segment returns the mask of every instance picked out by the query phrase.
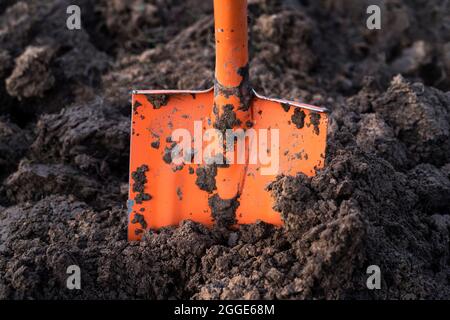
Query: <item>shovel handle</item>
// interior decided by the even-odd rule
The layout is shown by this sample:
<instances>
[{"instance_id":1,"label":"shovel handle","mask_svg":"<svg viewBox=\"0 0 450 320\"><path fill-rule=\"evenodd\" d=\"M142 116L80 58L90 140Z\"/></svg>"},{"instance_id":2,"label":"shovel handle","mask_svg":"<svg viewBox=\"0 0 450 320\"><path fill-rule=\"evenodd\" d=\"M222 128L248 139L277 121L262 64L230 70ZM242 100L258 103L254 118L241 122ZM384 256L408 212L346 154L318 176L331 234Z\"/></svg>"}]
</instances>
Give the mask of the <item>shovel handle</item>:
<instances>
[{"instance_id":1,"label":"shovel handle","mask_svg":"<svg viewBox=\"0 0 450 320\"><path fill-rule=\"evenodd\" d=\"M248 45L247 0L214 0L215 33L216 43L216 64L215 75L216 79L222 86L231 88L239 86L243 78L242 71L248 64L249 57L248 50Z\"/></svg>"}]
</instances>

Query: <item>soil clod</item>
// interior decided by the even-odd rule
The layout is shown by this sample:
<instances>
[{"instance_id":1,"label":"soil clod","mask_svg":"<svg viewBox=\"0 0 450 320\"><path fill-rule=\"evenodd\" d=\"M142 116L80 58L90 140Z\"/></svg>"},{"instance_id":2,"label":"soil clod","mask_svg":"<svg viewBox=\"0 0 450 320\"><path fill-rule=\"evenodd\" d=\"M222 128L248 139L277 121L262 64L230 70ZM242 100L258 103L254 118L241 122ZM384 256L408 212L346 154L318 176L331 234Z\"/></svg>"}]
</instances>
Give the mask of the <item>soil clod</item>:
<instances>
[{"instance_id":1,"label":"soil clod","mask_svg":"<svg viewBox=\"0 0 450 320\"><path fill-rule=\"evenodd\" d=\"M146 172L150 171L147 165L143 165L139 167L131 174L131 178L133 179L133 183L132 187L134 192L138 193L136 197L135 198L136 203L141 204L142 202L151 200L151 196L147 193L145 193L145 188L148 181L146 176Z\"/></svg>"},{"instance_id":2,"label":"soil clod","mask_svg":"<svg viewBox=\"0 0 450 320\"><path fill-rule=\"evenodd\" d=\"M154 109L159 109L164 106L168 104L170 96L162 94L163 95L147 95L147 99L149 100L152 105Z\"/></svg>"},{"instance_id":3,"label":"soil clod","mask_svg":"<svg viewBox=\"0 0 450 320\"><path fill-rule=\"evenodd\" d=\"M196 184L200 189L205 191L209 193L212 193L217 188L216 185L217 165L209 165L211 166L199 167L196 170L196 176L197 174Z\"/></svg>"},{"instance_id":4,"label":"soil clod","mask_svg":"<svg viewBox=\"0 0 450 320\"><path fill-rule=\"evenodd\" d=\"M294 111L293 115L291 117L292 122L295 124L298 129L302 129L304 127L305 123L305 119L306 115L304 111L299 108L296 108Z\"/></svg>"}]
</instances>

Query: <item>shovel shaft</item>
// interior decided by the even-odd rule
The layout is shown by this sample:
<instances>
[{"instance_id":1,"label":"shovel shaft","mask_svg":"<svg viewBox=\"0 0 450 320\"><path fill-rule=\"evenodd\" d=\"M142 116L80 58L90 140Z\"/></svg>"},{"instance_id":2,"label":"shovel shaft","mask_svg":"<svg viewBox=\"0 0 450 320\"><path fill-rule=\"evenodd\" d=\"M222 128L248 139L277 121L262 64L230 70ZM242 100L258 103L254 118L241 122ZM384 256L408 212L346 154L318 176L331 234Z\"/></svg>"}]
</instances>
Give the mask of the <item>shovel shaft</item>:
<instances>
[{"instance_id":1,"label":"shovel shaft","mask_svg":"<svg viewBox=\"0 0 450 320\"><path fill-rule=\"evenodd\" d=\"M214 104L212 118L214 127L223 132L228 132L228 129L241 129L246 125L251 127L251 108L252 92L249 82L249 71L248 64L249 60L248 45L247 0L214 0L215 31L216 39L216 61L214 95ZM244 161L245 165L217 169L216 182L220 199L234 200L241 194L247 167L247 157ZM217 150L224 143L219 139L214 142ZM227 159L234 158L234 152L225 155Z\"/></svg>"},{"instance_id":2,"label":"shovel shaft","mask_svg":"<svg viewBox=\"0 0 450 320\"><path fill-rule=\"evenodd\" d=\"M225 87L231 88L239 86L243 79L243 73L247 72L247 68L249 58L248 51L247 10L247 0L214 0L215 31L216 43L216 68L215 73L216 81L221 85Z\"/></svg>"},{"instance_id":3,"label":"shovel shaft","mask_svg":"<svg viewBox=\"0 0 450 320\"><path fill-rule=\"evenodd\" d=\"M215 31L216 39L216 59L215 82L214 90L215 96L214 100L213 121L215 127L222 130L230 129L243 123L250 121L250 105L252 94L248 76L249 72L248 64L249 60L248 48L247 13L247 0L214 0Z\"/></svg>"}]
</instances>

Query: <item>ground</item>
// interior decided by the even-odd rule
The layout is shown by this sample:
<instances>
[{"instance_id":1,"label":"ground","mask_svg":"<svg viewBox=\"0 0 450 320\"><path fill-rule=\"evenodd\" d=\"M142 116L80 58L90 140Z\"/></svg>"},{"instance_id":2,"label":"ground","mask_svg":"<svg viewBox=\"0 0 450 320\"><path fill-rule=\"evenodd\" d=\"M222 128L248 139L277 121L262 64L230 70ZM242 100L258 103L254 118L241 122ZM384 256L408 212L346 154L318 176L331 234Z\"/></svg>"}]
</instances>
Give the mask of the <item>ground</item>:
<instances>
[{"instance_id":1,"label":"ground","mask_svg":"<svg viewBox=\"0 0 450 320\"><path fill-rule=\"evenodd\" d=\"M22 1L6 0L0 4L0 299L95 299L154 298L231 299L306 299L318 298L341 299L450 299L450 92L450 6L447 1L273 0L249 0L251 51L250 76L253 87L261 94L315 104L331 109L326 167L314 176L278 177L268 188L286 225L279 229L261 222L234 230L218 227L210 229L188 220L179 226L146 233L143 242L129 243L126 239L129 143L130 89L204 89L212 86L214 75L214 36L211 1L191 0L80 0ZM374 1L382 6L382 30L367 30L365 9ZM69 31L65 26L67 5L76 3L81 6L83 30ZM75 264L82 269L82 291L66 290L66 267ZM366 289L366 268L377 264L381 270L381 290Z\"/></svg>"}]
</instances>

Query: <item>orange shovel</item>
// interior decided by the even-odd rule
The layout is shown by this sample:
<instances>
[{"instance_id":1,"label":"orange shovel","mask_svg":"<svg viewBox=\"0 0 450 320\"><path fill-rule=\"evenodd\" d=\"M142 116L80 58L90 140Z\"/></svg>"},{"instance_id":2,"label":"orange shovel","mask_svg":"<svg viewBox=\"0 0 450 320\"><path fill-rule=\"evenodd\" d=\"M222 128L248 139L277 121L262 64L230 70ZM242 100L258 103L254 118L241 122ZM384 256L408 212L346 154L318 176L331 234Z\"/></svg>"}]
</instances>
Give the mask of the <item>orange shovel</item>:
<instances>
[{"instance_id":1,"label":"orange shovel","mask_svg":"<svg viewBox=\"0 0 450 320\"><path fill-rule=\"evenodd\" d=\"M313 177L315 170L324 166L328 117L326 109L284 100L266 98L257 94L250 86L248 65L247 0L214 0L216 47L215 87L204 91L163 91L143 90L133 91L132 98L133 109L130 166L130 188L128 206L129 221L128 236L130 240L139 240L145 230L180 224L181 220L190 219L208 226L228 227L238 224L248 224L260 220L276 225L282 225L280 214L273 210L273 200L266 187L278 174L294 175L300 172Z\"/></svg>"}]
</instances>

